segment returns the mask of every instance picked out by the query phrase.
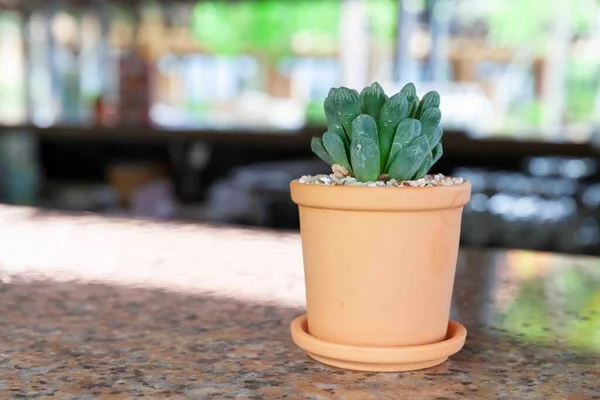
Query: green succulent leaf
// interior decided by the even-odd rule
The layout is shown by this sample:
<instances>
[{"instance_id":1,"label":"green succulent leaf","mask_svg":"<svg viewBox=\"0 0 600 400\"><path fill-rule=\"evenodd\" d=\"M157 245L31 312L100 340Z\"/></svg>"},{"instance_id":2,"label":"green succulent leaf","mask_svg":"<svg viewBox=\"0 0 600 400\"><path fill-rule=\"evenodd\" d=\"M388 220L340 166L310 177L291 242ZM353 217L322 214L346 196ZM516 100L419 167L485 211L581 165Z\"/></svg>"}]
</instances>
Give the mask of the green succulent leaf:
<instances>
[{"instance_id":1,"label":"green succulent leaf","mask_svg":"<svg viewBox=\"0 0 600 400\"><path fill-rule=\"evenodd\" d=\"M423 151L422 147L417 144L412 144L409 146L402 149L395 155L388 172L389 177L401 181L410 180L419 170L426 158L427 154Z\"/></svg>"},{"instance_id":2,"label":"green succulent leaf","mask_svg":"<svg viewBox=\"0 0 600 400\"><path fill-rule=\"evenodd\" d=\"M432 135L429 139L429 147L432 151L436 146L439 142L440 142L443 135L443 129L438 125L433 131Z\"/></svg>"},{"instance_id":3,"label":"green succulent leaf","mask_svg":"<svg viewBox=\"0 0 600 400\"><path fill-rule=\"evenodd\" d=\"M347 156L346 147L344 141L341 136L332 132L328 131L323 135L322 142L324 147L327 152L331 158L334 164L337 164L347 169L350 174L353 174L352 168Z\"/></svg>"},{"instance_id":4,"label":"green succulent leaf","mask_svg":"<svg viewBox=\"0 0 600 400\"><path fill-rule=\"evenodd\" d=\"M350 141L346 135L345 134L343 130L342 131L341 133L336 133L341 139L344 145L344 149L349 160L350 157Z\"/></svg>"},{"instance_id":5,"label":"green succulent leaf","mask_svg":"<svg viewBox=\"0 0 600 400\"><path fill-rule=\"evenodd\" d=\"M397 127L390 151L389 158L385 170L388 171L398 152L408 146L421 135L421 124L419 120L410 118L406 118L399 123Z\"/></svg>"},{"instance_id":6,"label":"green succulent leaf","mask_svg":"<svg viewBox=\"0 0 600 400\"><path fill-rule=\"evenodd\" d=\"M379 119L381 109L386 102L388 98L383 89L376 81L373 84L363 89L360 95L360 102L362 113L367 114L374 118L377 122Z\"/></svg>"},{"instance_id":7,"label":"green succulent leaf","mask_svg":"<svg viewBox=\"0 0 600 400\"><path fill-rule=\"evenodd\" d=\"M420 119L425 111L431 108L440 108L440 96L438 92L434 91L430 91L424 95L420 103L418 108L416 117Z\"/></svg>"},{"instance_id":8,"label":"green succulent leaf","mask_svg":"<svg viewBox=\"0 0 600 400\"><path fill-rule=\"evenodd\" d=\"M405 96L401 93L397 93L387 100L381 110L378 127L379 135L380 157L380 168L383 172L388 162L392 145L398 124L408 116L408 103Z\"/></svg>"},{"instance_id":9,"label":"green succulent leaf","mask_svg":"<svg viewBox=\"0 0 600 400\"><path fill-rule=\"evenodd\" d=\"M441 120L441 111L437 108L428 108L423 114L420 119L422 127L422 134L428 137L430 141L434 142L435 138L435 130L438 126Z\"/></svg>"},{"instance_id":10,"label":"green succulent leaf","mask_svg":"<svg viewBox=\"0 0 600 400\"><path fill-rule=\"evenodd\" d=\"M409 82L400 90L400 94L401 93L407 98L415 96L415 98L417 93L415 85L413 83Z\"/></svg>"},{"instance_id":11,"label":"green succulent leaf","mask_svg":"<svg viewBox=\"0 0 600 400\"><path fill-rule=\"evenodd\" d=\"M312 138L311 143L311 150L322 160L330 165L331 165L335 164L332 158L328 153L324 147L322 139L316 136Z\"/></svg>"},{"instance_id":12,"label":"green succulent leaf","mask_svg":"<svg viewBox=\"0 0 600 400\"><path fill-rule=\"evenodd\" d=\"M432 152L428 151L430 152L427 152L426 157L421 166L412 179L416 180L424 177L429 171L433 163L433 161Z\"/></svg>"},{"instance_id":13,"label":"green succulent leaf","mask_svg":"<svg viewBox=\"0 0 600 400\"><path fill-rule=\"evenodd\" d=\"M417 117L417 112L420 104L418 96L413 96L408 99L409 103L409 112L408 116L411 118L419 119Z\"/></svg>"},{"instance_id":14,"label":"green succulent leaf","mask_svg":"<svg viewBox=\"0 0 600 400\"><path fill-rule=\"evenodd\" d=\"M420 147L425 153L429 152L429 141L427 137L421 134L420 136L419 136L410 143L411 146L416 145Z\"/></svg>"},{"instance_id":15,"label":"green succulent leaf","mask_svg":"<svg viewBox=\"0 0 600 400\"><path fill-rule=\"evenodd\" d=\"M379 177L380 173L380 153L378 140L377 125L374 119L370 116L366 114L362 114L353 121L352 126L353 137L351 144L351 161L355 177L360 182L376 181Z\"/></svg>"},{"instance_id":16,"label":"green succulent leaf","mask_svg":"<svg viewBox=\"0 0 600 400\"><path fill-rule=\"evenodd\" d=\"M335 97L338 89L332 88L324 102L324 109L327 121L328 131L336 134L342 139L347 156L349 158L349 152L350 142L341 123L341 119L335 104Z\"/></svg>"},{"instance_id":17,"label":"green succulent leaf","mask_svg":"<svg viewBox=\"0 0 600 400\"><path fill-rule=\"evenodd\" d=\"M443 149L442 142L439 142L432 151L433 160L430 168L438 162L443 155Z\"/></svg>"},{"instance_id":18,"label":"green succulent leaf","mask_svg":"<svg viewBox=\"0 0 600 400\"><path fill-rule=\"evenodd\" d=\"M356 117L358 117L361 113L359 96L358 91L342 87L335 91L334 96L334 105L338 112L339 118L347 136L351 140L353 135L352 130L352 123Z\"/></svg>"},{"instance_id":19,"label":"green succulent leaf","mask_svg":"<svg viewBox=\"0 0 600 400\"><path fill-rule=\"evenodd\" d=\"M345 135L344 130L341 123L340 116L335 106L334 98L337 89L331 89L329 93L324 102L324 110L326 118L328 130L335 133Z\"/></svg>"}]
</instances>

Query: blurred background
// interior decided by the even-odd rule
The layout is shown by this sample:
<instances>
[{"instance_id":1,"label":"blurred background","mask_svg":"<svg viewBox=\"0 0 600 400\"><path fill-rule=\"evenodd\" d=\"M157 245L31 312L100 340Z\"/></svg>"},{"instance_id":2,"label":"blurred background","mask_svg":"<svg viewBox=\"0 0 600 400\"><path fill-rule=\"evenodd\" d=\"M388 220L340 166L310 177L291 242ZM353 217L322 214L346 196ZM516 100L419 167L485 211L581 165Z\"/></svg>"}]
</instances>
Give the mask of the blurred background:
<instances>
[{"instance_id":1,"label":"blurred background","mask_svg":"<svg viewBox=\"0 0 600 400\"><path fill-rule=\"evenodd\" d=\"M600 255L600 0L244 0L216 1L0 0L0 200L4 203L71 211L87 211L115 215L258 226L287 230L298 230L297 209L289 197L289 181L302 175L327 172L328 167L310 153L310 137L326 131L322 102L331 86L361 88L377 80L388 93L400 89L408 80L416 83L420 95L435 87L442 96L445 156L432 172L464 176L473 183L473 197L463 217L462 243L472 247L501 247Z\"/></svg>"}]
</instances>

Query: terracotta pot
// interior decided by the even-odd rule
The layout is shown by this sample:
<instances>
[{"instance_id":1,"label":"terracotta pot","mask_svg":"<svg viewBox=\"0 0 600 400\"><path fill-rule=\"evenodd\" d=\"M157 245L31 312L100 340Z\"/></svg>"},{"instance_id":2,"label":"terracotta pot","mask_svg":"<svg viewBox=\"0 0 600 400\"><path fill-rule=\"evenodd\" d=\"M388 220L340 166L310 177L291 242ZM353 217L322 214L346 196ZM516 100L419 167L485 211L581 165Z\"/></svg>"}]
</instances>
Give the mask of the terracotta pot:
<instances>
[{"instance_id":1,"label":"terracotta pot","mask_svg":"<svg viewBox=\"0 0 600 400\"><path fill-rule=\"evenodd\" d=\"M448 339L450 307L457 260L463 206L470 200L471 183L442 187L408 188L353 187L304 184L293 181L291 185L292 198L299 208L307 303L307 334L321 343L362 348L402 348L435 344ZM385 368L355 368L373 370L390 370L389 366Z\"/></svg>"}]
</instances>

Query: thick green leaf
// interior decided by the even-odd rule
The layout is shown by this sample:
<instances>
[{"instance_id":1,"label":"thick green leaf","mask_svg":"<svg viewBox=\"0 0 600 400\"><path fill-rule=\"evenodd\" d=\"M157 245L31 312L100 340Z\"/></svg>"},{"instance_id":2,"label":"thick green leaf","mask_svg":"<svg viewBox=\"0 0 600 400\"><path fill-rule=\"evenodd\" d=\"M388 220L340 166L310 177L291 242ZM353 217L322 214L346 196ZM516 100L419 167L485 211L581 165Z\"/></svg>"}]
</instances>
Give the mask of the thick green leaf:
<instances>
[{"instance_id":1,"label":"thick green leaf","mask_svg":"<svg viewBox=\"0 0 600 400\"><path fill-rule=\"evenodd\" d=\"M384 105L381 110L378 127L379 135L380 157L381 171L384 171L389 159L390 152L398 124L408 116L408 103L405 96L401 93L397 93L388 100Z\"/></svg>"},{"instance_id":2,"label":"thick green leaf","mask_svg":"<svg viewBox=\"0 0 600 400\"><path fill-rule=\"evenodd\" d=\"M330 156L334 163L339 165L347 169L350 174L353 173L351 165L348 159L344 141L338 134L329 131L324 134L322 139L323 145L325 149Z\"/></svg>"},{"instance_id":3,"label":"thick green leaf","mask_svg":"<svg viewBox=\"0 0 600 400\"><path fill-rule=\"evenodd\" d=\"M429 147L432 151L440 141L443 135L443 129L438 125L433 131L432 135L429 139Z\"/></svg>"},{"instance_id":4,"label":"thick green leaf","mask_svg":"<svg viewBox=\"0 0 600 400\"><path fill-rule=\"evenodd\" d=\"M320 159L331 165L335 164L331 156L329 155L324 146L321 138L316 136L312 138L311 143L311 149Z\"/></svg>"},{"instance_id":5,"label":"thick green leaf","mask_svg":"<svg viewBox=\"0 0 600 400\"><path fill-rule=\"evenodd\" d=\"M432 151L432 154L433 158L431 167L437 163L443 155L443 149L442 142L439 142L436 146Z\"/></svg>"},{"instance_id":6,"label":"thick green leaf","mask_svg":"<svg viewBox=\"0 0 600 400\"><path fill-rule=\"evenodd\" d=\"M351 161L355 177L358 181L365 182L378 180L380 173L380 153L378 141L377 125L374 119L370 115L362 114L353 121L352 128L353 136L351 144Z\"/></svg>"},{"instance_id":7,"label":"thick green leaf","mask_svg":"<svg viewBox=\"0 0 600 400\"><path fill-rule=\"evenodd\" d=\"M409 110L408 117L418 119L416 116L419 105L419 99L417 95L407 98L409 105Z\"/></svg>"},{"instance_id":8,"label":"thick green leaf","mask_svg":"<svg viewBox=\"0 0 600 400\"><path fill-rule=\"evenodd\" d=\"M428 137L430 141L434 141L434 131L438 126L441 120L441 111L437 108L428 108L423 114L420 119L422 127L422 134Z\"/></svg>"},{"instance_id":9,"label":"thick green leaf","mask_svg":"<svg viewBox=\"0 0 600 400\"><path fill-rule=\"evenodd\" d=\"M423 177L427 174L431 167L433 163L432 153L428 151L425 159L421 165L421 166L415 175L412 179L415 180L419 179Z\"/></svg>"},{"instance_id":10,"label":"thick green leaf","mask_svg":"<svg viewBox=\"0 0 600 400\"><path fill-rule=\"evenodd\" d=\"M334 99L334 105L337 110L340 120L346 134L351 141L352 138L352 123L356 117L358 117L361 113L359 96L358 91L342 87L335 92Z\"/></svg>"},{"instance_id":11,"label":"thick green leaf","mask_svg":"<svg viewBox=\"0 0 600 400\"><path fill-rule=\"evenodd\" d=\"M360 101L361 109L362 113L367 114L374 118L377 122L379 119L381 109L386 102L388 98L383 89L376 81L373 84L363 89L360 95Z\"/></svg>"},{"instance_id":12,"label":"thick green leaf","mask_svg":"<svg viewBox=\"0 0 600 400\"><path fill-rule=\"evenodd\" d=\"M417 172L425 160L427 155L419 145L414 144L400 150L392 161L388 173L389 178L401 181L410 180Z\"/></svg>"},{"instance_id":13,"label":"thick green leaf","mask_svg":"<svg viewBox=\"0 0 600 400\"><path fill-rule=\"evenodd\" d=\"M342 141L344 144L345 151L348 158L349 160L350 154L350 141L346 135L343 129L342 130L340 133L336 133L342 140Z\"/></svg>"},{"instance_id":14,"label":"thick green leaf","mask_svg":"<svg viewBox=\"0 0 600 400\"><path fill-rule=\"evenodd\" d=\"M400 90L400 94L401 93L407 98L414 96L417 94L415 85L411 82L409 82Z\"/></svg>"},{"instance_id":15,"label":"thick green leaf","mask_svg":"<svg viewBox=\"0 0 600 400\"><path fill-rule=\"evenodd\" d=\"M421 135L421 124L419 120L408 118L406 118L399 123L396 130L396 133L393 140L388 161L386 165L385 171L388 171L394 159L399 151L408 146L417 138Z\"/></svg>"},{"instance_id":16,"label":"thick green leaf","mask_svg":"<svg viewBox=\"0 0 600 400\"><path fill-rule=\"evenodd\" d=\"M429 148L429 141L427 137L421 134L420 136L419 136L410 143L410 146L416 145L420 147L423 151L424 153L428 153L430 151Z\"/></svg>"},{"instance_id":17,"label":"thick green leaf","mask_svg":"<svg viewBox=\"0 0 600 400\"><path fill-rule=\"evenodd\" d=\"M432 108L439 108L440 104L440 96L438 92L434 91L430 91L424 95L419 105L416 117L420 119L423 114L427 109Z\"/></svg>"},{"instance_id":18,"label":"thick green leaf","mask_svg":"<svg viewBox=\"0 0 600 400\"><path fill-rule=\"evenodd\" d=\"M330 132L334 132L340 134L345 134L342 126L339 114L335 106L334 99L337 89L331 89L328 95L324 101L324 110L327 122L327 127Z\"/></svg>"},{"instance_id":19,"label":"thick green leaf","mask_svg":"<svg viewBox=\"0 0 600 400\"><path fill-rule=\"evenodd\" d=\"M350 142L341 123L340 116L336 107L334 99L338 90L337 88L332 88L324 102L324 109L327 121L328 131L337 134L341 138L344 143L344 147L348 158L349 156Z\"/></svg>"},{"instance_id":20,"label":"thick green leaf","mask_svg":"<svg viewBox=\"0 0 600 400\"><path fill-rule=\"evenodd\" d=\"M408 103L406 98L402 93L397 93L388 99L381 110L378 126L385 129L393 128L395 130L399 122L408 117Z\"/></svg>"},{"instance_id":21,"label":"thick green leaf","mask_svg":"<svg viewBox=\"0 0 600 400\"><path fill-rule=\"evenodd\" d=\"M377 181L380 175L379 172L379 149L376 143L363 137L353 138L351 149L351 158L354 169L354 177L361 182L366 182Z\"/></svg>"}]
</instances>

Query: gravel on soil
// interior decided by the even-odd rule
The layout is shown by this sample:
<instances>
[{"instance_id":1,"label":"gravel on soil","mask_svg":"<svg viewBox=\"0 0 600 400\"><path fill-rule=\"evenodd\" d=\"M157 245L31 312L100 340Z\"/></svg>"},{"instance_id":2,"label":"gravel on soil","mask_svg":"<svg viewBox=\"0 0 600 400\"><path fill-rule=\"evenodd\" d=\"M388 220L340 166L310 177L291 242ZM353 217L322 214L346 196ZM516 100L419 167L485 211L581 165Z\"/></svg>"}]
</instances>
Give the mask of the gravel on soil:
<instances>
[{"instance_id":1,"label":"gravel on soil","mask_svg":"<svg viewBox=\"0 0 600 400\"><path fill-rule=\"evenodd\" d=\"M302 176L299 180L299 183L310 184L336 186L348 186L371 187L422 187L445 186L449 186L457 184L461 184L465 182L464 178L447 176L440 174L429 174L418 180L398 181L395 179L389 179L385 176L381 176L378 181L363 182L359 182L356 178L349 176L348 172L345 168L338 165L332 166L333 173L329 174L309 175Z\"/></svg>"}]
</instances>

